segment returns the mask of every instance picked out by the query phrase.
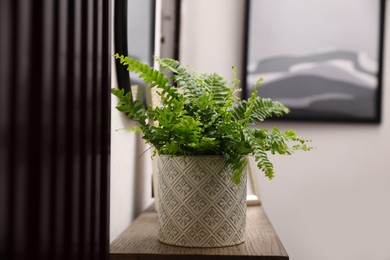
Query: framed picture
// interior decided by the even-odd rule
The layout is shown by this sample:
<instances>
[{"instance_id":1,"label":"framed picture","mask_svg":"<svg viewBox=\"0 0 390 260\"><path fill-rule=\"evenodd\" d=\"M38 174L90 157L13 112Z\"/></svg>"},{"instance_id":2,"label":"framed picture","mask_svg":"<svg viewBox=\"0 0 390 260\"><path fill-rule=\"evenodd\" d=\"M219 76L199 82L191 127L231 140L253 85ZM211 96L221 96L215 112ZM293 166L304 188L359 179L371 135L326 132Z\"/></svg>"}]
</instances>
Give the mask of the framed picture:
<instances>
[{"instance_id":1,"label":"framed picture","mask_svg":"<svg viewBox=\"0 0 390 260\"><path fill-rule=\"evenodd\" d=\"M248 97L257 79L263 76L264 80L257 94L263 97L268 97L281 102L291 109L291 113L281 118L295 120L310 121L370 122L379 123L381 114L382 62L385 0L318 0L314 1L300 0L247 0L246 44L244 86L244 95Z\"/></svg>"}]
</instances>

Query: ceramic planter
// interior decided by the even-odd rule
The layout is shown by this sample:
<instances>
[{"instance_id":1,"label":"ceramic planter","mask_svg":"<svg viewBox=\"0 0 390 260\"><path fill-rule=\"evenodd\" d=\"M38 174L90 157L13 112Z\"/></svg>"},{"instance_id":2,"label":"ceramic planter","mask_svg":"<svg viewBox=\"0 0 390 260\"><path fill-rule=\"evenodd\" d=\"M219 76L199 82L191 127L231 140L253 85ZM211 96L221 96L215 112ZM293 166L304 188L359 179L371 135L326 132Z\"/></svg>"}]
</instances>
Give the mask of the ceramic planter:
<instances>
[{"instance_id":1,"label":"ceramic planter","mask_svg":"<svg viewBox=\"0 0 390 260\"><path fill-rule=\"evenodd\" d=\"M179 246L192 247L219 247L236 245L244 242L246 214L246 170L242 176L240 185L236 185L230 180L231 174L226 166L226 162L223 156L202 156L182 157L160 156L158 163L158 193L159 239L162 243Z\"/></svg>"}]
</instances>

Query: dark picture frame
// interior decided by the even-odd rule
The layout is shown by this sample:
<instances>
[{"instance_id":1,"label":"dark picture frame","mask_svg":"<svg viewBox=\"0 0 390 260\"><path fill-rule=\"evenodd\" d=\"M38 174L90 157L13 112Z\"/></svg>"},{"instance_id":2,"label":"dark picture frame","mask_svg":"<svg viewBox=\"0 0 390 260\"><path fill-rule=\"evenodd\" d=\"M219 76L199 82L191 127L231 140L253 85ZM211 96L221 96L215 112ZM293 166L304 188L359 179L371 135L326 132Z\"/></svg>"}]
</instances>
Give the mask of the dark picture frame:
<instances>
[{"instance_id":1,"label":"dark picture frame","mask_svg":"<svg viewBox=\"0 0 390 260\"><path fill-rule=\"evenodd\" d=\"M385 9L385 0L357 0L352 2L341 0L333 1L323 0L313 3L301 0L282 0L278 1L266 0L246 0L246 19L245 23L246 31L245 39L243 87L243 97L248 98L256 80L260 77L265 78L258 92L261 97L269 97L284 104L292 110L289 114L277 120L381 123L381 101L383 57Z\"/></svg>"},{"instance_id":2,"label":"dark picture frame","mask_svg":"<svg viewBox=\"0 0 390 260\"><path fill-rule=\"evenodd\" d=\"M153 65L153 61L155 34L155 16L156 0L115 0L114 7L114 52L123 55L138 59L152 67ZM136 75L127 71L126 67L120 64L119 60L115 60L118 88L126 90L125 92L131 91L131 85L138 85L142 87L143 81L138 79ZM144 97L139 97L145 102L145 96L138 90L138 95Z\"/></svg>"}]
</instances>

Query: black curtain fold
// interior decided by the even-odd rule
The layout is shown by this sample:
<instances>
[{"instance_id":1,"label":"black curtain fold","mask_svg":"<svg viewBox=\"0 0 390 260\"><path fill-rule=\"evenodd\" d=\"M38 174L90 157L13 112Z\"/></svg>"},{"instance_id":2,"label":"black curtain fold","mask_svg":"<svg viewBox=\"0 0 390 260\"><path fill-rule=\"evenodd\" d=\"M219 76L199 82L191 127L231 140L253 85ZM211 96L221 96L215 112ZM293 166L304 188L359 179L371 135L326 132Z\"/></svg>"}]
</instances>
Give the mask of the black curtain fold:
<instances>
[{"instance_id":1,"label":"black curtain fold","mask_svg":"<svg viewBox=\"0 0 390 260\"><path fill-rule=\"evenodd\" d=\"M0 225L0 259L29 259L35 257L39 259L107 259L109 235L109 173L111 50L111 0L38 0L34 1L14 0L1 0L0 5Z\"/></svg>"}]
</instances>

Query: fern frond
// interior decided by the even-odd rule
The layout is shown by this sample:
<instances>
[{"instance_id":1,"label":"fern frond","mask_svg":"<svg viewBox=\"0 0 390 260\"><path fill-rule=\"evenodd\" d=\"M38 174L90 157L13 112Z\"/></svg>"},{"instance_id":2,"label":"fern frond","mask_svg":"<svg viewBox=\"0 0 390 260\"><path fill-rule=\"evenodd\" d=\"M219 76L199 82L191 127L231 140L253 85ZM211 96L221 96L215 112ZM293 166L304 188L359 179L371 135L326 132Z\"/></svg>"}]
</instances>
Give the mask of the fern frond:
<instances>
[{"instance_id":1,"label":"fern frond","mask_svg":"<svg viewBox=\"0 0 390 260\"><path fill-rule=\"evenodd\" d=\"M233 78L233 87L235 90L236 91L241 91L241 90L238 86L238 85L240 82L240 81L237 76L237 70L235 66L232 66Z\"/></svg>"},{"instance_id":2,"label":"fern frond","mask_svg":"<svg viewBox=\"0 0 390 260\"><path fill-rule=\"evenodd\" d=\"M274 167L272 163L270 161L267 154L265 149L262 146L258 139L256 139L250 130L244 130L243 133L246 141L250 146L252 151L251 153L257 163L258 168L261 169L268 178L271 179L274 177Z\"/></svg>"},{"instance_id":3,"label":"fern frond","mask_svg":"<svg viewBox=\"0 0 390 260\"><path fill-rule=\"evenodd\" d=\"M283 133L278 130L275 126L271 133L264 129L252 129L253 136L258 140L261 140L262 144L263 150L267 151L271 151L272 154L278 153L279 154L285 154L290 155L296 150L300 150L307 151L313 149L306 145L309 141L299 137L296 134L293 130L287 130ZM289 147L289 143L293 143L293 145Z\"/></svg>"},{"instance_id":4,"label":"fern frond","mask_svg":"<svg viewBox=\"0 0 390 260\"><path fill-rule=\"evenodd\" d=\"M245 156L236 156L228 157L227 155L227 164L230 165L230 166L232 170L232 175L231 179L233 183L238 184L240 183L243 172L247 164L247 157Z\"/></svg>"},{"instance_id":5,"label":"fern frond","mask_svg":"<svg viewBox=\"0 0 390 260\"><path fill-rule=\"evenodd\" d=\"M117 104L116 109L124 113L130 118L135 119L133 120L139 121L141 127L145 127L149 128L147 120L148 118L146 111L143 106L141 102L138 100L133 101L131 92L124 94L124 89L117 89L113 88L112 90L112 94L116 96L119 100Z\"/></svg>"},{"instance_id":6,"label":"fern frond","mask_svg":"<svg viewBox=\"0 0 390 260\"><path fill-rule=\"evenodd\" d=\"M186 68L180 65L178 61L172 59L166 58L162 58L154 57L155 60L160 64L161 68L165 69L173 73L172 79L176 83L178 87L183 89L186 98L194 98L198 97L202 95L204 91L202 90L201 85L195 80L195 76L189 72Z\"/></svg>"},{"instance_id":7,"label":"fern frond","mask_svg":"<svg viewBox=\"0 0 390 260\"><path fill-rule=\"evenodd\" d=\"M222 76L221 76L216 73L212 73L214 74L204 74L204 83L210 90L213 95L213 100L215 101L217 105L221 105L225 103L227 99L231 97L232 89L226 86L227 83Z\"/></svg>"},{"instance_id":8,"label":"fern frond","mask_svg":"<svg viewBox=\"0 0 390 260\"><path fill-rule=\"evenodd\" d=\"M257 97L257 98L254 103L254 107L252 111L252 113L250 117L250 122L253 123L260 121L262 121L265 119L271 117L273 113L274 114L278 117L284 115L282 114L287 114L291 111L288 108L279 102L271 100L270 98L263 98Z\"/></svg>"},{"instance_id":9,"label":"fern frond","mask_svg":"<svg viewBox=\"0 0 390 260\"><path fill-rule=\"evenodd\" d=\"M246 104L247 104L246 110L245 110L244 114L244 118L243 122L245 127L247 126L250 121L253 109L254 109L255 105L255 103L258 97L257 96L257 84L256 86L253 90L251 96Z\"/></svg>"},{"instance_id":10,"label":"fern frond","mask_svg":"<svg viewBox=\"0 0 390 260\"><path fill-rule=\"evenodd\" d=\"M167 96L163 99L171 103L169 101L173 99L180 100L181 96L174 87L169 84L169 79L161 72L138 60L129 57L125 57L124 55L115 54L115 58L120 60L120 63L125 66L127 66L127 70L134 72L139 74L139 77L143 79L145 83L151 83L150 87L157 87L162 89L164 91L160 94Z\"/></svg>"},{"instance_id":11,"label":"fern frond","mask_svg":"<svg viewBox=\"0 0 390 260\"><path fill-rule=\"evenodd\" d=\"M180 65L179 61L173 59L167 58L160 58L156 56L153 56L154 60L161 66L161 68L165 69L169 71L177 74L178 73L177 69Z\"/></svg>"},{"instance_id":12,"label":"fern frond","mask_svg":"<svg viewBox=\"0 0 390 260\"><path fill-rule=\"evenodd\" d=\"M255 123L261 121L263 121L267 118L271 117L275 115L279 117L290 112L290 110L282 104L280 102L274 101L269 98L261 98L257 96L257 89L261 84L264 79L261 77L256 81L250 97L248 101L240 101L237 106L234 107L232 113L234 119L238 120L242 120L245 126L249 123Z\"/></svg>"},{"instance_id":13,"label":"fern frond","mask_svg":"<svg viewBox=\"0 0 390 260\"><path fill-rule=\"evenodd\" d=\"M264 121L266 118L270 118L274 115L279 116L289 113L289 109L279 102L271 100L270 98L264 98L256 97L253 103L253 106L250 114L249 115L249 123L255 123L260 121ZM232 110L232 115L235 120L241 120L245 118L245 112L248 111L248 102L244 100L238 103Z\"/></svg>"}]
</instances>

